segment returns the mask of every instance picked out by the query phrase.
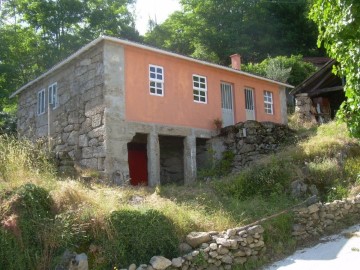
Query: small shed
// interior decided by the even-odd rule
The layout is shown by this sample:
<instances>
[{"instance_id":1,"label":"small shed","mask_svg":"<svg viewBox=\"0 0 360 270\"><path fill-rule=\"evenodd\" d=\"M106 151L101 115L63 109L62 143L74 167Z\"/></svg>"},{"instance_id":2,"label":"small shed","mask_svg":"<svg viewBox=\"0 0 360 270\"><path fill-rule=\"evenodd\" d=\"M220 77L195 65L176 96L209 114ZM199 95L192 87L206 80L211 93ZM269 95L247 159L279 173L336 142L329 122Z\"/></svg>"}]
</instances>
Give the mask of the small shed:
<instances>
[{"instance_id":1,"label":"small shed","mask_svg":"<svg viewBox=\"0 0 360 270\"><path fill-rule=\"evenodd\" d=\"M346 99L344 91L344 79L337 76L332 72L333 66L339 64L334 60L330 60L321 68L291 91L290 94L294 95L296 100L295 111L299 116L302 121L316 121L319 123L324 123L329 121L334 118L342 102Z\"/></svg>"}]
</instances>

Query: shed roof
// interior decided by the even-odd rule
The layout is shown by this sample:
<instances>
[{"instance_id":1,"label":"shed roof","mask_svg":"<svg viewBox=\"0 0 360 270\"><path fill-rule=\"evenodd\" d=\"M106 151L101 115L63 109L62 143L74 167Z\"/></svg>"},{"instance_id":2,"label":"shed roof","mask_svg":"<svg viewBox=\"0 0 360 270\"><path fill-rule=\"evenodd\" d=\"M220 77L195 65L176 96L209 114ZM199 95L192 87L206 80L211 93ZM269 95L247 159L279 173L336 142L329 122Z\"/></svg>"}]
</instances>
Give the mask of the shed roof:
<instances>
[{"instance_id":1,"label":"shed roof","mask_svg":"<svg viewBox=\"0 0 360 270\"><path fill-rule=\"evenodd\" d=\"M216 68L226 70L235 73L254 78L273 83L282 86L290 88L294 88L294 86L284 83L273 80L249 73L239 70L200 60L179 54L160 49L146 45L122 39L106 36L101 36L86 45L65 59L54 66L44 73L33 80L24 85L13 93L10 97L12 98L23 91L27 88L48 75L54 72L80 55L95 46L102 41L109 41L117 43L123 45L131 46L163 54L193 62L204 65L209 66Z\"/></svg>"},{"instance_id":2,"label":"shed roof","mask_svg":"<svg viewBox=\"0 0 360 270\"><path fill-rule=\"evenodd\" d=\"M295 95L303 93L307 93L311 97L323 94L324 93L343 90L342 80L332 72L333 66L337 64L337 60L330 60L321 68L293 89L289 94Z\"/></svg>"}]
</instances>

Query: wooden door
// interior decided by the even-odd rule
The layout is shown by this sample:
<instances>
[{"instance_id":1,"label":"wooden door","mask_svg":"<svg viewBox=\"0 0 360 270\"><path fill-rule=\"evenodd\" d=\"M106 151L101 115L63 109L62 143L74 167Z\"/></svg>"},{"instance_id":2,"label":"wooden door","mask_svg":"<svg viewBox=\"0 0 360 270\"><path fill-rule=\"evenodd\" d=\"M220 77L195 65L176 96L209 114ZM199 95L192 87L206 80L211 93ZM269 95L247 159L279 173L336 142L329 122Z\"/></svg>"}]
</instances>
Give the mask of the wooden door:
<instances>
[{"instance_id":1,"label":"wooden door","mask_svg":"<svg viewBox=\"0 0 360 270\"><path fill-rule=\"evenodd\" d=\"M148 183L147 157L147 153L146 144L133 143L129 143L128 146L128 160L130 176L130 181L131 185L147 185Z\"/></svg>"}]
</instances>

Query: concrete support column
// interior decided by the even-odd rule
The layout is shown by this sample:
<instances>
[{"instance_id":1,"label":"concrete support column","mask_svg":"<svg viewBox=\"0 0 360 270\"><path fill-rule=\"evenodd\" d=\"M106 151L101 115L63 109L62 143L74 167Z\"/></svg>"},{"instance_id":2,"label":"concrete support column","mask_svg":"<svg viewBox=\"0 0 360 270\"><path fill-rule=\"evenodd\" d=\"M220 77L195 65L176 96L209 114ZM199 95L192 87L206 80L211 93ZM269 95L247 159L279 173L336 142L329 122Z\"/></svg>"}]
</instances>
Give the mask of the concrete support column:
<instances>
[{"instance_id":1,"label":"concrete support column","mask_svg":"<svg viewBox=\"0 0 360 270\"><path fill-rule=\"evenodd\" d=\"M288 123L287 108L286 88L283 86L279 86L279 91L280 103L281 121L282 124L286 124Z\"/></svg>"},{"instance_id":2,"label":"concrete support column","mask_svg":"<svg viewBox=\"0 0 360 270\"><path fill-rule=\"evenodd\" d=\"M194 182L196 178L197 167L196 164L196 137L194 136L186 136L184 140L184 184L190 184Z\"/></svg>"},{"instance_id":3,"label":"concrete support column","mask_svg":"<svg viewBox=\"0 0 360 270\"><path fill-rule=\"evenodd\" d=\"M148 134L147 141L147 145L148 167L148 184L149 186L153 186L160 185L160 150L158 134L152 132L152 133Z\"/></svg>"}]
</instances>

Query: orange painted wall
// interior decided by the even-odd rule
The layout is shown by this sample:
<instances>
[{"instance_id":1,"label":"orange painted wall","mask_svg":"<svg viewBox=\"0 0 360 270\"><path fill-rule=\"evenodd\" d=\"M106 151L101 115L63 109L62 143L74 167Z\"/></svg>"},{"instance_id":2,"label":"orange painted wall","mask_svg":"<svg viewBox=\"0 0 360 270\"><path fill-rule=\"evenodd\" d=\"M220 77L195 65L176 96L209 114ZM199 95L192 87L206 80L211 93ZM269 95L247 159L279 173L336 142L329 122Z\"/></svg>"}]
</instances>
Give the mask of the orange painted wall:
<instances>
[{"instance_id":1,"label":"orange painted wall","mask_svg":"<svg viewBox=\"0 0 360 270\"><path fill-rule=\"evenodd\" d=\"M183 126L206 129L215 129L213 122L214 119L221 118L221 100L220 83L223 82L233 83L235 118L235 123L245 121L245 111L244 88L249 87L254 88L256 117L256 121L266 121L281 122L279 92L278 85L268 82L259 80L224 70L221 70L189 61L129 46L125 46L125 75L126 121L157 123L161 124ZM154 96L149 94L149 64L161 66L164 68L164 96ZM196 103L193 101L192 78L193 73L207 77L207 104ZM274 115L269 115L264 113L263 94L264 89L273 92L274 106Z\"/></svg>"}]
</instances>

